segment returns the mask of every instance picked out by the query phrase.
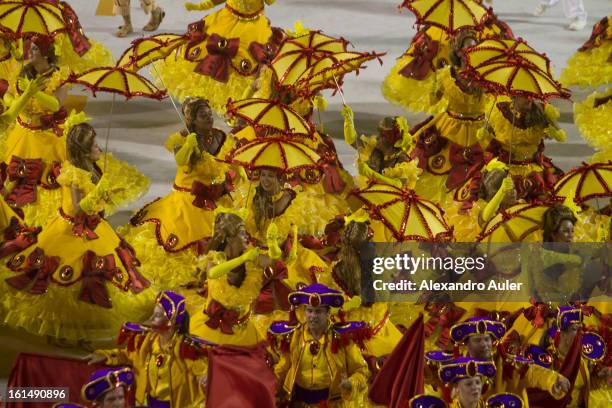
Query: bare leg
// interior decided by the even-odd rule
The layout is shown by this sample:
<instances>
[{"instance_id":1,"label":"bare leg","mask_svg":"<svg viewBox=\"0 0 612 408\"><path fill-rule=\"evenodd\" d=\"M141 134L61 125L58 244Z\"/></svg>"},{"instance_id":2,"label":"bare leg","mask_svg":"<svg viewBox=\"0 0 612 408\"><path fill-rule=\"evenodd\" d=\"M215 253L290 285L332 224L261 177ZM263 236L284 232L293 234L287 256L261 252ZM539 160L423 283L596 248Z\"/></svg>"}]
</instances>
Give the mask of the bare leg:
<instances>
[{"instance_id":1,"label":"bare leg","mask_svg":"<svg viewBox=\"0 0 612 408\"><path fill-rule=\"evenodd\" d=\"M118 37L124 37L133 32L133 27L131 22L130 9L130 0L115 0L115 12L123 17L124 24L120 26L118 30L115 34Z\"/></svg>"}]
</instances>

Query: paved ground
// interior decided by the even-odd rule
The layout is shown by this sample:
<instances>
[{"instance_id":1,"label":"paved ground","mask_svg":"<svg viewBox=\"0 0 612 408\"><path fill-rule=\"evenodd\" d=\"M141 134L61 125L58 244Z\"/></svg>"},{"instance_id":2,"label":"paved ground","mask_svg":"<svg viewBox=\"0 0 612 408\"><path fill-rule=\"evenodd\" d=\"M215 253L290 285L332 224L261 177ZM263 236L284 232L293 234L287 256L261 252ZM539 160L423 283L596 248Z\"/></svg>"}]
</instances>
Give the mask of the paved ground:
<instances>
[{"instance_id":1,"label":"paved ground","mask_svg":"<svg viewBox=\"0 0 612 408\"><path fill-rule=\"evenodd\" d=\"M400 0L278 0L278 3L266 9L266 13L274 26L292 27L294 20L300 19L306 27L320 29L331 35L342 35L351 41L358 50L387 51L383 66L372 64L357 77L346 78L344 89L346 99L355 111L357 128L363 132L373 130L380 117L392 114L403 114L401 110L388 104L381 95L380 84L398 56L402 54L414 34L414 17L407 11L400 13L397 7ZM115 102L109 150L121 158L135 165L152 180L150 192L132 208L138 208L145 202L169 191L174 174L174 163L161 145L168 134L181 126L169 100L158 102L134 100L128 103L121 101ZM547 53L552 60L555 71L559 73L566 60L589 35L592 24L605 15L612 13L611 0L584 0L590 17L588 27L579 33L563 29L567 23L560 4L539 19L530 15L537 1L530 0L496 1L495 7L499 17L509 23L516 34L523 37L536 49ZM120 21L119 17L95 17L96 0L69 0L76 10L87 34L107 45L116 57L142 32L121 40L112 36ZM42 351L54 353L71 353L75 352L48 345L45 340L0 328L0 381L7 376L16 351ZM580 139L572 122L571 103L565 102L560 105L562 111L561 124L569 134L566 144L549 144L548 151L558 164L565 169L577 164L589 154L590 150ZM175 0L157 0L166 10L167 15L160 31L182 33L188 23L197 20L204 13L189 13L182 8L182 2ZM86 110L103 135L110 118L111 98L106 95L88 101ZM341 118L339 114L341 99L337 96L329 99L329 109L321 116L327 129L340 136ZM338 140L341 159L352 169L353 152ZM147 19L137 7L138 2L133 0L133 20L136 27L142 27ZM127 220L130 211L126 211L113 218L112 222L117 225ZM407 114L410 123L415 123L420 117ZM587 94L583 91L574 94L577 101Z\"/></svg>"}]
</instances>

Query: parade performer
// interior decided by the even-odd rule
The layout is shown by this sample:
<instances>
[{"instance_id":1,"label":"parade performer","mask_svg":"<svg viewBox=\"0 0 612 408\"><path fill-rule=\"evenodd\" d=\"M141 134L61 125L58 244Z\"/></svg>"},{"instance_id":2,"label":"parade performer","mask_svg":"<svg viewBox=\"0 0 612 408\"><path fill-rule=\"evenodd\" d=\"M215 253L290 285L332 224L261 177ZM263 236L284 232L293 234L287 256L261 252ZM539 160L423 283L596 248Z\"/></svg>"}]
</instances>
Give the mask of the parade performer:
<instances>
[{"instance_id":1,"label":"parade performer","mask_svg":"<svg viewBox=\"0 0 612 408\"><path fill-rule=\"evenodd\" d=\"M156 0L140 0L140 5L146 15L151 14L149 22L143 27L143 31L153 31L157 30L165 16L165 12L162 8L158 6ZM124 24L122 24L114 35L121 38L133 33L133 28L131 20L130 6L131 0L114 0L114 13L122 16Z\"/></svg>"},{"instance_id":2,"label":"parade performer","mask_svg":"<svg viewBox=\"0 0 612 408\"><path fill-rule=\"evenodd\" d=\"M139 255L142 263L147 267L149 279L160 287L175 288L196 279L196 256L203 253L213 233L214 209L219 205L229 208L233 206L232 195L237 172L229 165L221 161L233 146L232 138L214 127L212 112L206 100L199 98L190 98L182 105L188 129L171 135L166 142L165 146L174 156L177 166L177 170L172 192L163 198L159 198L143 207L131 220L131 224L120 230Z\"/></svg>"},{"instance_id":3,"label":"parade performer","mask_svg":"<svg viewBox=\"0 0 612 408\"><path fill-rule=\"evenodd\" d=\"M587 14L584 7L583 0L563 0L563 6L566 17L567 18L572 20L568 27L569 30L576 31L582 30L586 26L587 20ZM534 12L534 16L540 16L544 14L546 10L559 2L559 0L541 0Z\"/></svg>"},{"instance_id":4,"label":"parade performer","mask_svg":"<svg viewBox=\"0 0 612 408\"><path fill-rule=\"evenodd\" d=\"M98 350L84 358L90 363L104 363L110 365L130 365L134 371L136 386L136 402L142 405L161 408L179 407L192 408L203 406L206 398L203 384L206 383L207 364L206 357L207 348L212 347L211 343L189 335L189 316L185 309L185 298L171 291L164 291L158 295L152 315L146 325L131 323L124 323L117 342L126 348L107 350Z\"/></svg>"},{"instance_id":5,"label":"parade performer","mask_svg":"<svg viewBox=\"0 0 612 408\"><path fill-rule=\"evenodd\" d=\"M244 93L256 79L262 63L268 58L266 48L272 38L273 33L268 20L264 14L264 0L207 0L199 4L185 3L187 10L209 10L220 4L225 3L223 8L210 14L199 21L190 25L188 34L192 39L183 54L179 51L170 55L163 61L156 63L156 69L169 92L182 100L188 96L198 96L208 99L212 108L218 113L224 113L228 97L234 100L241 99ZM265 0L265 4L272 4L274 0Z\"/></svg>"},{"instance_id":6,"label":"parade performer","mask_svg":"<svg viewBox=\"0 0 612 408\"><path fill-rule=\"evenodd\" d=\"M129 195L112 175L102 174L96 163L102 153L96 141L96 131L79 115L69 118L65 127L66 134L60 140L66 140L68 160L63 163L57 181L61 187L61 200L55 216L43 229L36 244L13 256L0 273L4 286L6 312L5 323L12 327L21 327L30 333L74 340L109 338L128 316L142 317L155 296L146 288L150 285L137 269L139 262L130 246L119 236L102 216L103 211L114 206L113 195Z\"/></svg>"},{"instance_id":7,"label":"parade performer","mask_svg":"<svg viewBox=\"0 0 612 408\"><path fill-rule=\"evenodd\" d=\"M280 400L288 400L290 407L308 407L323 403L330 407L339 407L348 404L354 405L361 399L361 395L366 388L367 375L367 366L356 344L349 339L351 331L358 323L330 324L330 311L332 307L341 307L344 301L341 293L320 284L313 284L292 293L289 299L293 306L305 305L304 313L306 322L301 324L293 322L274 322L270 328L270 334L278 340L278 348L281 352L280 359L274 369L280 385Z\"/></svg>"},{"instance_id":8,"label":"parade performer","mask_svg":"<svg viewBox=\"0 0 612 408\"><path fill-rule=\"evenodd\" d=\"M489 379L494 379L496 372L496 368L494 362L468 357L462 357L445 362L440 368L439 373L440 380L444 383L452 386L452 401L449 408L482 408L486 407L485 401L482 397L483 391Z\"/></svg>"},{"instance_id":9,"label":"parade performer","mask_svg":"<svg viewBox=\"0 0 612 408\"><path fill-rule=\"evenodd\" d=\"M83 385L81 393L85 400L89 401L93 408L127 408L127 393L134 383L134 371L129 367L113 367L111 368L105 368L95 371L90 377L90 381ZM52 408L86 408L81 405L66 403L56 404Z\"/></svg>"}]
</instances>

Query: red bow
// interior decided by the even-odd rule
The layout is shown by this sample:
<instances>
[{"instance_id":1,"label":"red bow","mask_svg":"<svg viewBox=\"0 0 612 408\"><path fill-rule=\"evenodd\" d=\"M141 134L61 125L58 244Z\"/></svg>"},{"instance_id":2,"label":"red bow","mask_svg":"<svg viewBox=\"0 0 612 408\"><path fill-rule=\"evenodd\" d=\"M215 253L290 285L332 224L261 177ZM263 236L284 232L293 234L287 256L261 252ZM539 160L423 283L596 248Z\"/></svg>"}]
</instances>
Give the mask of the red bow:
<instances>
[{"instance_id":1,"label":"red bow","mask_svg":"<svg viewBox=\"0 0 612 408\"><path fill-rule=\"evenodd\" d=\"M196 207L210 210L214 210L216 207L216 201L224 195L234 190L234 186L233 182L237 175L234 171L228 171L225 176L225 182L222 184L207 185L197 181L194 181L191 188L191 194L195 196L195 198L192 203Z\"/></svg>"},{"instance_id":2,"label":"red bow","mask_svg":"<svg viewBox=\"0 0 612 408\"><path fill-rule=\"evenodd\" d=\"M441 329L440 334L436 343L439 347L445 348L449 344L450 340L449 333L452 326L461 319L466 310L457 306L450 302L443 303L436 303L428 304L425 309L429 314L430 318L425 325L425 336L430 337L439 326Z\"/></svg>"},{"instance_id":3,"label":"red bow","mask_svg":"<svg viewBox=\"0 0 612 408\"><path fill-rule=\"evenodd\" d=\"M0 246L0 259L20 251L28 247L37 241L37 234L41 231L42 227L28 227L21 223L19 221L16 217L12 217L9 225L4 232L4 240Z\"/></svg>"},{"instance_id":4,"label":"red bow","mask_svg":"<svg viewBox=\"0 0 612 408\"><path fill-rule=\"evenodd\" d=\"M232 58L236 56L239 48L240 38L225 39L217 34L213 34L208 38L206 46L208 54L196 67L194 71L201 74L210 76L216 80L224 83L228 81Z\"/></svg>"},{"instance_id":5,"label":"red bow","mask_svg":"<svg viewBox=\"0 0 612 408\"><path fill-rule=\"evenodd\" d=\"M452 168L446 180L446 187L450 190L455 189L465 183L469 178L474 176L482 167L484 164L484 158L485 156L483 150L479 144L475 144L469 147L464 147L451 142L449 150L449 158Z\"/></svg>"},{"instance_id":6,"label":"red bow","mask_svg":"<svg viewBox=\"0 0 612 408\"><path fill-rule=\"evenodd\" d=\"M288 278L288 271L286 265L280 261L276 261L273 266L266 268L264 272L264 280L259 294L254 307L254 312L258 314L265 314L270 313L275 310L275 302L283 310L288 311L290 306L287 298L292 290L283 283L284 279Z\"/></svg>"},{"instance_id":7,"label":"red bow","mask_svg":"<svg viewBox=\"0 0 612 408\"><path fill-rule=\"evenodd\" d=\"M67 110L62 106L59 110L51 114L39 116L41 117L39 119L41 124L41 128L45 130L52 129L57 136L60 137L63 135L63 128L59 126L64 123L67 117Z\"/></svg>"},{"instance_id":8,"label":"red bow","mask_svg":"<svg viewBox=\"0 0 612 408\"><path fill-rule=\"evenodd\" d=\"M276 49L271 43L261 44L257 42L252 42L249 46L248 50L252 57L260 64L269 64L274 57L276 53Z\"/></svg>"},{"instance_id":9,"label":"red bow","mask_svg":"<svg viewBox=\"0 0 612 408\"><path fill-rule=\"evenodd\" d=\"M124 289L130 288L134 293L138 293L150 286L150 282L140 274L136 267L140 265L140 263L136 257L134 250L127 242L122 239L119 246L115 251L117 254L129 276L129 280Z\"/></svg>"},{"instance_id":10,"label":"red bow","mask_svg":"<svg viewBox=\"0 0 612 408\"><path fill-rule=\"evenodd\" d=\"M112 281L113 277L120 271L116 266L114 256L111 254L101 257L97 256L93 251L87 251L83 258L83 281L79 296L79 300L106 308L112 308L112 304L104 281Z\"/></svg>"},{"instance_id":11,"label":"red bow","mask_svg":"<svg viewBox=\"0 0 612 408\"><path fill-rule=\"evenodd\" d=\"M17 270L23 274L6 279L7 283L16 289L26 291L30 294L37 295L46 293L53 272L58 268L60 262L60 258L56 256L45 256L44 251L40 248L36 248L28 257L25 267Z\"/></svg>"},{"instance_id":12,"label":"red bow","mask_svg":"<svg viewBox=\"0 0 612 408\"><path fill-rule=\"evenodd\" d=\"M412 53L413 59L400 71L400 75L418 80L422 80L427 76L430 71L435 72L433 61L439 50L439 42L432 40L426 33L422 33L415 39L414 50Z\"/></svg>"},{"instance_id":13,"label":"red bow","mask_svg":"<svg viewBox=\"0 0 612 408\"><path fill-rule=\"evenodd\" d=\"M60 1L60 5L62 6L62 15L66 25L66 30L68 34L74 50L79 56L83 56L91 47L88 39L85 35L81 25L76 14L70 5L64 1Z\"/></svg>"},{"instance_id":14,"label":"red bow","mask_svg":"<svg viewBox=\"0 0 612 408\"><path fill-rule=\"evenodd\" d=\"M530 321L535 328L539 328L543 327L547 319L554 316L554 312L550 306L545 303L537 302L531 299L532 306L524 310L523 313L526 319Z\"/></svg>"},{"instance_id":15,"label":"red bow","mask_svg":"<svg viewBox=\"0 0 612 408\"><path fill-rule=\"evenodd\" d=\"M43 166L42 159L21 159L20 157L12 156L8 169L8 175L9 181L14 181L16 184L7 196L6 200L9 204L21 207L27 204L37 201L37 185L42 174L43 170Z\"/></svg>"},{"instance_id":16,"label":"red bow","mask_svg":"<svg viewBox=\"0 0 612 408\"><path fill-rule=\"evenodd\" d=\"M98 236L95 232L96 227L98 226L101 221L101 217L98 214L90 215L82 212L72 219L73 224L72 231L76 236L82 237L88 240L93 240L98 238Z\"/></svg>"},{"instance_id":17,"label":"red bow","mask_svg":"<svg viewBox=\"0 0 612 408\"><path fill-rule=\"evenodd\" d=\"M230 335L234 333L232 327L238 323L239 319L239 313L235 310L226 308L219 302L213 299L204 313L210 317L206 322L207 326L213 329L219 329L222 333Z\"/></svg>"},{"instance_id":18,"label":"red bow","mask_svg":"<svg viewBox=\"0 0 612 408\"><path fill-rule=\"evenodd\" d=\"M415 147L411 153L411 158L418 160L418 166L423 169L428 169L428 158L437 154L443 149L448 142L446 138L442 137L438 130L435 126L431 126L422 132L418 137ZM426 125L425 122L419 129ZM425 121L432 120L430 118Z\"/></svg>"}]
</instances>

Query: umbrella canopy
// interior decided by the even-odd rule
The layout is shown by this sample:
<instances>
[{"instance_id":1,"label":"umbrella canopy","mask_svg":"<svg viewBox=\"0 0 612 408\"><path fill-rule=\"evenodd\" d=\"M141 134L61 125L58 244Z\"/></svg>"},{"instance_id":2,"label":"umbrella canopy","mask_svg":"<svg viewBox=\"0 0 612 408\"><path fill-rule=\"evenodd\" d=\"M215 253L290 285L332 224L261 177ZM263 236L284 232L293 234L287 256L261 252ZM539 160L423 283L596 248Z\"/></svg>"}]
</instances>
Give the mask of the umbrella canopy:
<instances>
[{"instance_id":1,"label":"umbrella canopy","mask_svg":"<svg viewBox=\"0 0 612 408\"><path fill-rule=\"evenodd\" d=\"M63 14L58 2L54 2L43 0L3 0L0 4L0 30L14 37L22 37L25 35L39 35L50 36L58 32L66 29L66 23L63 18Z\"/></svg>"},{"instance_id":2,"label":"umbrella canopy","mask_svg":"<svg viewBox=\"0 0 612 408\"><path fill-rule=\"evenodd\" d=\"M229 162L242 166L249 171L258 170L271 170L286 173L297 173L303 170L311 170L318 169L320 157L316 152L306 145L297 141L277 136L256 139L234 150L229 156Z\"/></svg>"},{"instance_id":3,"label":"umbrella canopy","mask_svg":"<svg viewBox=\"0 0 612 408\"><path fill-rule=\"evenodd\" d=\"M122 95L129 99L136 97L146 97L161 100L165 95L165 91L160 90L147 79L136 73L120 67L99 67L87 71L79 75L73 75L66 81L70 83L81 84L88 88L94 95L98 92L109 92Z\"/></svg>"},{"instance_id":4,"label":"umbrella canopy","mask_svg":"<svg viewBox=\"0 0 612 408\"><path fill-rule=\"evenodd\" d=\"M612 186L612 160L605 163L597 163L591 164L583 163L583 165L572 170L565 174L556 184L553 191L556 196L573 198L576 203L580 205L587 201L595 198L612 197L612 192L610 187Z\"/></svg>"},{"instance_id":5,"label":"umbrella canopy","mask_svg":"<svg viewBox=\"0 0 612 408\"><path fill-rule=\"evenodd\" d=\"M477 238L478 242L496 243L519 242L526 241L528 242L541 241L542 237L541 232L543 224L543 219L544 213L552 206L549 204L521 203L502 210L485 225Z\"/></svg>"},{"instance_id":6,"label":"umbrella canopy","mask_svg":"<svg viewBox=\"0 0 612 408\"><path fill-rule=\"evenodd\" d=\"M312 95L323 89L338 88L342 81L343 75L363 68L363 64L368 61L376 58L380 59L384 54L373 53L347 52L341 53L331 54L316 62L295 84L295 88L299 89L302 94Z\"/></svg>"},{"instance_id":7,"label":"umbrella canopy","mask_svg":"<svg viewBox=\"0 0 612 408\"><path fill-rule=\"evenodd\" d=\"M474 0L405 0L402 6L407 8L415 14L418 24L427 24L439 27L452 35L462 29L480 26L485 18L488 14L488 10L478 2Z\"/></svg>"},{"instance_id":8,"label":"umbrella canopy","mask_svg":"<svg viewBox=\"0 0 612 408\"><path fill-rule=\"evenodd\" d=\"M467 64L467 75L478 82L484 87L497 94L504 94L514 96L525 96L544 100L553 97L569 98L570 93L554 80L550 67L550 61L545 55L537 52L520 38L516 40L488 39L463 51Z\"/></svg>"},{"instance_id":9,"label":"umbrella canopy","mask_svg":"<svg viewBox=\"0 0 612 408\"><path fill-rule=\"evenodd\" d=\"M305 72L309 70L315 62L331 54L340 53L347 51L348 41L342 38L334 38L321 33L320 31L310 31L309 33L298 37L285 39L271 65L280 86L293 86L297 80L301 78Z\"/></svg>"},{"instance_id":10,"label":"umbrella canopy","mask_svg":"<svg viewBox=\"0 0 612 408\"><path fill-rule=\"evenodd\" d=\"M365 188L352 191L348 196L358 200L365 207L372 219L379 221L389 230L397 241L446 241L452 239L452 231L447 224L444 218L442 209L434 203L419 196L412 190L403 189L395 186L377 181L370 181Z\"/></svg>"},{"instance_id":11,"label":"umbrella canopy","mask_svg":"<svg viewBox=\"0 0 612 408\"><path fill-rule=\"evenodd\" d=\"M296 136L313 138L313 131L309 123L294 110L278 101L258 98L253 98L236 101L229 101L227 105L227 112L230 117L238 117L243 119L251 126L257 130L269 130L276 134L280 133L289 136Z\"/></svg>"},{"instance_id":12,"label":"umbrella canopy","mask_svg":"<svg viewBox=\"0 0 612 408\"><path fill-rule=\"evenodd\" d=\"M116 65L120 67L136 71L147 65L155 61L166 58L172 51L186 43L185 36L174 34L159 34L153 36L140 38L133 41L131 46L123 52Z\"/></svg>"}]
</instances>

